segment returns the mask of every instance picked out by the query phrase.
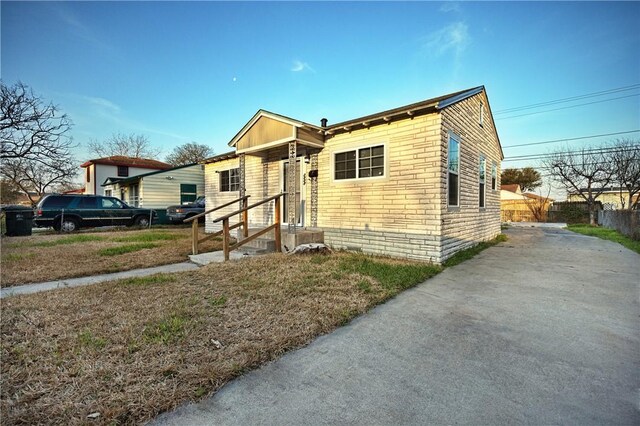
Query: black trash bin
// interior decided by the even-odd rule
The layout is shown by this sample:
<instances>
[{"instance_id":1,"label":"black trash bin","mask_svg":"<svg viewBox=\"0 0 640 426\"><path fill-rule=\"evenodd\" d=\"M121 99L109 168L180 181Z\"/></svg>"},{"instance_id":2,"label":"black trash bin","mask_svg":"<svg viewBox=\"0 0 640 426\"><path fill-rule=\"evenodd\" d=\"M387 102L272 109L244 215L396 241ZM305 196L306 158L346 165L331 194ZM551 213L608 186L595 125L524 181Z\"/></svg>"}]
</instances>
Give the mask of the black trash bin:
<instances>
[{"instance_id":1,"label":"black trash bin","mask_svg":"<svg viewBox=\"0 0 640 426\"><path fill-rule=\"evenodd\" d=\"M2 208L6 216L6 236L28 236L32 234L34 211L29 207L14 205L10 205Z\"/></svg>"}]
</instances>

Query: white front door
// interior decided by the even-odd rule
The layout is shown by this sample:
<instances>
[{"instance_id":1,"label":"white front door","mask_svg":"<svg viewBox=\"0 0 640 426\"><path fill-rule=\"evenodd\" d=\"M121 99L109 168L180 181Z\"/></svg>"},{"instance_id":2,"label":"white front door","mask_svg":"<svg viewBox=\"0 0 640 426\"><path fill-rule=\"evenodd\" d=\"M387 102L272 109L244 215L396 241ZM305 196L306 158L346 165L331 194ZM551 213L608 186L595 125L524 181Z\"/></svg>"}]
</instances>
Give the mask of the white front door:
<instances>
[{"instance_id":1,"label":"white front door","mask_svg":"<svg viewBox=\"0 0 640 426\"><path fill-rule=\"evenodd\" d=\"M280 172L280 186L284 195L281 205L282 210L281 215L283 223L287 224L289 223L288 208L290 202L295 203L295 208L296 226L304 226L304 216L305 196L303 188L303 182L305 163L299 159L296 161L295 174L295 180L296 184L295 191L295 199L290 199L288 185L288 177L290 170L289 160L285 160L281 161Z\"/></svg>"}]
</instances>

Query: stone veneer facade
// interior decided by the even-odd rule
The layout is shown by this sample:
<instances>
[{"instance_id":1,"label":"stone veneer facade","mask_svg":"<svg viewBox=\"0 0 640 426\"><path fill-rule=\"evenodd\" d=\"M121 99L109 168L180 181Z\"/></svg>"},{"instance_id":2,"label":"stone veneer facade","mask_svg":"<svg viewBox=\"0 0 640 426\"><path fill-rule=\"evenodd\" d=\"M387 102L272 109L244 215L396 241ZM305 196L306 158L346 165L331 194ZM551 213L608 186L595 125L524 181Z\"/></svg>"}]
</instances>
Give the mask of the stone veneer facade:
<instances>
[{"instance_id":1,"label":"stone veneer facade","mask_svg":"<svg viewBox=\"0 0 640 426\"><path fill-rule=\"evenodd\" d=\"M494 237L500 233L500 214L499 179L502 154L484 90L435 112L356 130L326 136L323 150L298 149L298 156L308 155L312 161L304 166L306 174L317 165L318 177L312 179L305 176L303 182L305 226L315 225L324 232L324 242L335 248L441 263L457 251ZM246 194L252 196L249 204L281 192L281 162L289 156L289 147L285 146L254 155L245 155ZM385 171L383 177L346 180L334 180L333 155L338 152L383 144L385 152ZM447 205L447 152L450 132L456 133L460 141L460 206L453 208ZM208 206L219 205L239 197L239 192L219 193L218 171L239 167L239 159L235 158L205 165L205 183ZM249 220L252 227L266 226L274 221L272 204L250 211ZM486 157L485 208L479 208L479 155ZM207 216L206 233L218 230L221 226L212 223L212 219L239 208L232 206ZM494 162L497 168L496 190L491 189L491 167ZM480 124L480 102L484 105L484 121ZM285 221L288 213L283 211Z\"/></svg>"}]
</instances>

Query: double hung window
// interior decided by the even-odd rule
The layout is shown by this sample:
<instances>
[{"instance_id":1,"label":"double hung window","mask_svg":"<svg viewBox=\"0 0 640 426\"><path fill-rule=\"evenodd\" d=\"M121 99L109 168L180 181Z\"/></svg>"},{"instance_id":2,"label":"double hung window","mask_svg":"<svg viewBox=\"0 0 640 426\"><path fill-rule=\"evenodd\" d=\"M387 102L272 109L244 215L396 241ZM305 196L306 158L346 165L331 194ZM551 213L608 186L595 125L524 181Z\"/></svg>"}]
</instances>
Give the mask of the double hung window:
<instances>
[{"instance_id":1,"label":"double hung window","mask_svg":"<svg viewBox=\"0 0 640 426\"><path fill-rule=\"evenodd\" d=\"M374 146L348 151L334 154L334 179L337 180L383 177L385 173L385 154L384 145L378 145Z\"/></svg>"},{"instance_id":2,"label":"double hung window","mask_svg":"<svg viewBox=\"0 0 640 426\"><path fill-rule=\"evenodd\" d=\"M486 170L486 160L484 156L480 154L479 165L479 207L484 209L485 205Z\"/></svg>"},{"instance_id":3,"label":"double hung window","mask_svg":"<svg viewBox=\"0 0 640 426\"><path fill-rule=\"evenodd\" d=\"M447 161L448 169L448 205L451 207L459 207L459 192L460 186L459 173L460 161L459 142L458 137L450 133L449 136Z\"/></svg>"},{"instance_id":4,"label":"double hung window","mask_svg":"<svg viewBox=\"0 0 640 426\"><path fill-rule=\"evenodd\" d=\"M239 191L240 187L239 168L228 170L220 171L220 192L226 192Z\"/></svg>"}]
</instances>

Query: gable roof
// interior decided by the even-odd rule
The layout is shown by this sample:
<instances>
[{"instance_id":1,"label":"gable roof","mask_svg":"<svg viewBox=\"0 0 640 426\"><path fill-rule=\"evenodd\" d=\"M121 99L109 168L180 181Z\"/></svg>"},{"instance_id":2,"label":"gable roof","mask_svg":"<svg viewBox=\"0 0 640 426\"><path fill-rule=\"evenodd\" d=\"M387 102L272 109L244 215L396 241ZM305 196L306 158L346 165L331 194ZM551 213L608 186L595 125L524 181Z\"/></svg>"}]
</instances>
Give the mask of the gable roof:
<instances>
[{"instance_id":1,"label":"gable roof","mask_svg":"<svg viewBox=\"0 0 640 426\"><path fill-rule=\"evenodd\" d=\"M124 156L111 156L100 158L88 160L79 167L87 167L93 164L98 164L116 166L126 166L153 169L159 169L163 170L172 168L174 166L157 160L141 158L136 158Z\"/></svg>"},{"instance_id":2,"label":"gable roof","mask_svg":"<svg viewBox=\"0 0 640 426\"><path fill-rule=\"evenodd\" d=\"M506 185L501 185L501 190L503 190L515 193L521 193L521 191L519 185L520 184L504 184Z\"/></svg>"},{"instance_id":3,"label":"gable roof","mask_svg":"<svg viewBox=\"0 0 640 426\"><path fill-rule=\"evenodd\" d=\"M371 126L375 124L387 123L396 119L403 118L435 112L449 106L482 92L485 86L479 86L473 88L460 91L425 100L415 103L392 109L329 125L325 129L328 134L345 131L351 131L358 127L362 128Z\"/></svg>"},{"instance_id":4,"label":"gable roof","mask_svg":"<svg viewBox=\"0 0 640 426\"><path fill-rule=\"evenodd\" d=\"M546 200L550 202L556 201L555 200L549 197L545 197L538 195L534 193L524 193L521 195L523 195L528 198L538 200Z\"/></svg>"},{"instance_id":5,"label":"gable roof","mask_svg":"<svg viewBox=\"0 0 640 426\"><path fill-rule=\"evenodd\" d=\"M101 186L107 186L116 183L120 184L124 184L138 181L142 178L149 176L163 173L167 173L184 168L194 166L200 163L192 163L184 165L168 168L170 169L158 170L142 174L132 176L128 177L108 177L105 181Z\"/></svg>"},{"instance_id":6,"label":"gable roof","mask_svg":"<svg viewBox=\"0 0 640 426\"><path fill-rule=\"evenodd\" d=\"M320 131L323 129L317 126L275 113L260 108L254 115L232 139L227 145L235 147L237 143L251 128L260 118L265 117L297 127L308 127Z\"/></svg>"}]
</instances>

